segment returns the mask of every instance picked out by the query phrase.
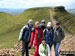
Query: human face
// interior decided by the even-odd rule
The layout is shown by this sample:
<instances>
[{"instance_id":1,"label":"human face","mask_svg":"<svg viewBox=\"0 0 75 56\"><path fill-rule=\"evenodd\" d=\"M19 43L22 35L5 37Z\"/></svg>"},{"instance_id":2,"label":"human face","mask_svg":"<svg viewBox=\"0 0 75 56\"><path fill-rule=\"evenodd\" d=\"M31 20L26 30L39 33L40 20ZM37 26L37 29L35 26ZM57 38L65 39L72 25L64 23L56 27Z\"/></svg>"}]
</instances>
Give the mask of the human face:
<instances>
[{"instance_id":1,"label":"human face","mask_svg":"<svg viewBox=\"0 0 75 56\"><path fill-rule=\"evenodd\" d=\"M39 23L35 26L38 27L39 27Z\"/></svg>"},{"instance_id":2,"label":"human face","mask_svg":"<svg viewBox=\"0 0 75 56\"><path fill-rule=\"evenodd\" d=\"M42 26L45 26L45 23L42 23Z\"/></svg>"},{"instance_id":3,"label":"human face","mask_svg":"<svg viewBox=\"0 0 75 56\"><path fill-rule=\"evenodd\" d=\"M56 28L59 28L61 26L57 25L56 24Z\"/></svg>"},{"instance_id":4,"label":"human face","mask_svg":"<svg viewBox=\"0 0 75 56\"><path fill-rule=\"evenodd\" d=\"M52 28L50 27L52 26L48 26L48 29Z\"/></svg>"},{"instance_id":5,"label":"human face","mask_svg":"<svg viewBox=\"0 0 75 56\"><path fill-rule=\"evenodd\" d=\"M44 41L43 39L42 44L46 44L45 39Z\"/></svg>"},{"instance_id":6,"label":"human face","mask_svg":"<svg viewBox=\"0 0 75 56\"><path fill-rule=\"evenodd\" d=\"M28 24L32 26L33 24L33 22L31 22Z\"/></svg>"}]
</instances>

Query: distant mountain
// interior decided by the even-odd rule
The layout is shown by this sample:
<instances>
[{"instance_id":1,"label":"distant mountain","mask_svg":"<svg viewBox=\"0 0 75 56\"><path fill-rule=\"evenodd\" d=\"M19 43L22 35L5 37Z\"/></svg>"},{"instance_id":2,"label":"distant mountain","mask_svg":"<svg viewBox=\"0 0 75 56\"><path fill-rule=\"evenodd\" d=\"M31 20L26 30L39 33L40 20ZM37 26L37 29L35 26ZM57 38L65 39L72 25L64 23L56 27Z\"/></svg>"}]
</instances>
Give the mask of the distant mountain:
<instances>
[{"instance_id":1,"label":"distant mountain","mask_svg":"<svg viewBox=\"0 0 75 56\"><path fill-rule=\"evenodd\" d=\"M75 15L75 9L68 9L67 11Z\"/></svg>"},{"instance_id":2,"label":"distant mountain","mask_svg":"<svg viewBox=\"0 0 75 56\"><path fill-rule=\"evenodd\" d=\"M21 13L26 9L14 9L4 8L0 8L0 12L4 12L8 13L12 15L16 15Z\"/></svg>"}]
</instances>

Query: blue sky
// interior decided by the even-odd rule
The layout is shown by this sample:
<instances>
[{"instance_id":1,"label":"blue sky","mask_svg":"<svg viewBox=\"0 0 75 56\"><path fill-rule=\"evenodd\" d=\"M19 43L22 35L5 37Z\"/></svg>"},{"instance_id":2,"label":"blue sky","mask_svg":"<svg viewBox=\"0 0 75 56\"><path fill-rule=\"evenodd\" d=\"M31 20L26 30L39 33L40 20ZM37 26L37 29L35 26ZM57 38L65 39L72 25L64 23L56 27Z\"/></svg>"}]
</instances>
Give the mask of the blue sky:
<instances>
[{"instance_id":1,"label":"blue sky","mask_svg":"<svg viewBox=\"0 0 75 56\"><path fill-rule=\"evenodd\" d=\"M0 0L0 8L12 8L16 9L27 8L38 7L51 6L61 6L62 5L66 7L66 9L71 9L75 8L74 4L75 6L75 0Z\"/></svg>"}]
</instances>

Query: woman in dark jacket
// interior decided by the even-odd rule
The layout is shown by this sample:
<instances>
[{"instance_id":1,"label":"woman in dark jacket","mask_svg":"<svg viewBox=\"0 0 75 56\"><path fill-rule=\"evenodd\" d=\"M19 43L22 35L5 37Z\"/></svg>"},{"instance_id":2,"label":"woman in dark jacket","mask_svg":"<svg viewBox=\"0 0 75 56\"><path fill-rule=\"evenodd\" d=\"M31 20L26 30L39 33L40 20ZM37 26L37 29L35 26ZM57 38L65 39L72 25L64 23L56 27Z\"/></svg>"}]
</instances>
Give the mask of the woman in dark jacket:
<instances>
[{"instance_id":1,"label":"woman in dark jacket","mask_svg":"<svg viewBox=\"0 0 75 56\"><path fill-rule=\"evenodd\" d=\"M44 35L43 33L44 37L46 37L46 42L49 46L51 48L53 44L54 40L53 42L54 32L54 30L51 24L51 22L48 22L47 27L44 31Z\"/></svg>"}]
</instances>

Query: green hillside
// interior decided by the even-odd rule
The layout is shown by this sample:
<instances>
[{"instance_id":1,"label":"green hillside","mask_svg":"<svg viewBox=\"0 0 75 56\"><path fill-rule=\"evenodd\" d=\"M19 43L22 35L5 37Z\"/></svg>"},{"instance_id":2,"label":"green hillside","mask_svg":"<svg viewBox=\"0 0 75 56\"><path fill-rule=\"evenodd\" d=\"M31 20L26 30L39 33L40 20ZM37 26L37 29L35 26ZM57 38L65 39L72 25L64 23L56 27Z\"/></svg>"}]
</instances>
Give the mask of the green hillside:
<instances>
[{"instance_id":1,"label":"green hillside","mask_svg":"<svg viewBox=\"0 0 75 56\"><path fill-rule=\"evenodd\" d=\"M40 20L45 19L47 22L50 21L49 17L50 19L49 12L49 8L51 7L41 7L39 8L31 8L26 10L22 13L18 15L14 16L10 15L6 13L1 12L0 15L0 49L3 48L9 48L14 47L14 45L18 42L18 38L20 30L21 29L23 25L27 23L28 19L33 19L35 22L37 20L42 21ZM72 15L65 10L64 7L57 7L53 8L54 13L54 17L57 21L61 22L62 25L61 26L65 29L67 30L65 31L71 32L69 33L75 34L75 25L74 27L75 23L75 16L73 15Z\"/></svg>"},{"instance_id":2,"label":"green hillside","mask_svg":"<svg viewBox=\"0 0 75 56\"><path fill-rule=\"evenodd\" d=\"M20 30L19 27L21 28L19 25L16 25L13 20L14 17L12 15L8 14L8 13L0 12L0 50L1 48L10 48L13 47L17 42L18 40L19 31ZM18 29L19 29L19 30ZM16 37L17 37L17 38Z\"/></svg>"},{"instance_id":3,"label":"green hillside","mask_svg":"<svg viewBox=\"0 0 75 56\"><path fill-rule=\"evenodd\" d=\"M35 22L36 20L41 21L43 19L47 20L48 22L49 20L49 11L48 7L43 7L45 8L31 8L26 10L22 13L14 17L14 21L18 23L26 24L28 20L29 19L33 19Z\"/></svg>"},{"instance_id":4,"label":"green hillside","mask_svg":"<svg viewBox=\"0 0 75 56\"><path fill-rule=\"evenodd\" d=\"M4 33L9 30L5 30L10 27L8 26L10 25L7 26L8 23L11 22L11 18L12 16L6 13L2 12L0 12L0 34Z\"/></svg>"},{"instance_id":5,"label":"green hillside","mask_svg":"<svg viewBox=\"0 0 75 56\"><path fill-rule=\"evenodd\" d=\"M56 7L54 10L54 18L61 23L64 29L73 34L75 34L75 15L73 15L66 11L64 7L60 6L62 7Z\"/></svg>"},{"instance_id":6,"label":"green hillside","mask_svg":"<svg viewBox=\"0 0 75 56\"><path fill-rule=\"evenodd\" d=\"M51 7L44 7L40 8L33 8L26 10L22 13L16 16L15 15L15 20L13 20L19 23L23 23L21 24L26 23L27 23L27 20L30 19L34 19L34 21L38 20L41 21L41 19L45 19L47 22L51 20L48 19L50 18L49 13L49 8ZM62 6L58 7L53 7L54 14L54 18L61 23L64 29L69 32L73 34L75 34L75 15L73 15L66 11L64 7ZM17 21L17 19L18 19L18 20Z\"/></svg>"},{"instance_id":7,"label":"green hillside","mask_svg":"<svg viewBox=\"0 0 75 56\"><path fill-rule=\"evenodd\" d=\"M7 13L1 12L0 13L0 35L2 35L13 31L17 29L19 27L14 23L13 18L15 18L11 15Z\"/></svg>"}]
</instances>

